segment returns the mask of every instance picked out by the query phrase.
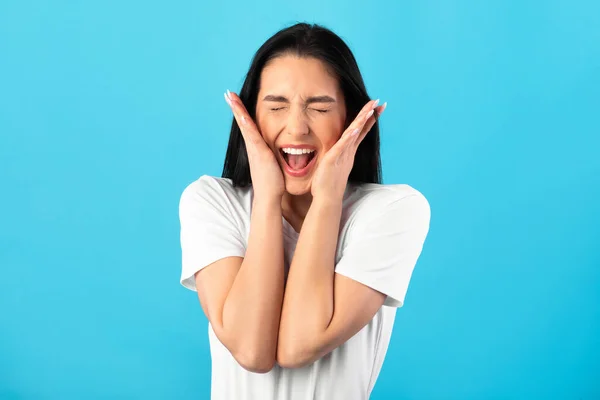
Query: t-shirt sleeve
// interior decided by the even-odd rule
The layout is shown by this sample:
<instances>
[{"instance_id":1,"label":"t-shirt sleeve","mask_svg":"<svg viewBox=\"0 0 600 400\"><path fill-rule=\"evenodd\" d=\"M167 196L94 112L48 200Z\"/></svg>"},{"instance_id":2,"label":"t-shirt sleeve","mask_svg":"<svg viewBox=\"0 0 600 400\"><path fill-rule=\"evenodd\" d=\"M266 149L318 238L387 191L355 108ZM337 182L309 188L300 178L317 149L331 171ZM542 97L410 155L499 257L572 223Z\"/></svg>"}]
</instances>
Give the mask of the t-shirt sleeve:
<instances>
[{"instance_id":1,"label":"t-shirt sleeve","mask_svg":"<svg viewBox=\"0 0 600 400\"><path fill-rule=\"evenodd\" d=\"M394 307L402 307L413 270L420 255L429 229L430 217L430 205L420 191L399 199L391 200L381 207L370 204L360 210L353 225L351 226L341 258L335 268L336 272L381 292L387 296L384 305Z\"/></svg>"},{"instance_id":2,"label":"t-shirt sleeve","mask_svg":"<svg viewBox=\"0 0 600 400\"><path fill-rule=\"evenodd\" d=\"M231 203L220 185L212 177L204 176L185 187L179 202L180 236L182 255L182 268L180 282L183 286L197 292L194 275L203 268L225 257L234 256L244 257L245 253L245 243L231 211Z\"/></svg>"}]
</instances>

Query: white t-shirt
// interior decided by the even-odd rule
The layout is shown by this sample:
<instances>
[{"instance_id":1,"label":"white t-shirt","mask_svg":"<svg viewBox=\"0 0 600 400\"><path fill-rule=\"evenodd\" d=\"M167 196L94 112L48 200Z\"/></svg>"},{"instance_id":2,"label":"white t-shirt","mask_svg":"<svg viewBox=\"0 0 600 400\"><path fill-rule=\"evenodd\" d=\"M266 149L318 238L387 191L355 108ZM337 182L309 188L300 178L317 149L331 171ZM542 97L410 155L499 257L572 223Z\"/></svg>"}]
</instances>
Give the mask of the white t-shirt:
<instances>
[{"instance_id":1,"label":"white t-shirt","mask_svg":"<svg viewBox=\"0 0 600 400\"><path fill-rule=\"evenodd\" d=\"M344 196L335 271L387 295L384 305L367 325L345 343L315 362L302 368L290 369L280 367L277 363L270 372L263 374L249 372L240 366L215 334L209 322L208 330L212 363L211 400L363 400L369 398L383 363L392 331L396 309L402 306L412 273L429 229L430 211L428 201L420 192L408 185L348 184ZM253 193L252 188L234 188L230 180L205 175L188 185L182 193L179 208L181 228L182 266L181 285L196 292L194 274L204 267L222 258L232 256L244 256L249 237L251 208ZM299 235L283 217L286 277Z\"/></svg>"}]
</instances>

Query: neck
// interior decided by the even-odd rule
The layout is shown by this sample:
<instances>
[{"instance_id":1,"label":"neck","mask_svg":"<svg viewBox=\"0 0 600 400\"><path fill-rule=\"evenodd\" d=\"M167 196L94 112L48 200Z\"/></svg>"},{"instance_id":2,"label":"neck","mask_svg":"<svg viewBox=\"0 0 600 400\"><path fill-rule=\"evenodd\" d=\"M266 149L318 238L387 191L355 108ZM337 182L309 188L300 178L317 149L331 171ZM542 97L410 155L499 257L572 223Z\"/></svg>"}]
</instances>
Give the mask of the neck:
<instances>
[{"instance_id":1,"label":"neck","mask_svg":"<svg viewBox=\"0 0 600 400\"><path fill-rule=\"evenodd\" d=\"M282 198L281 206L282 208L282 214L287 221L291 223L295 227L300 227L306 216L312 202L312 196L310 192L302 195L293 195L287 192L285 192Z\"/></svg>"}]
</instances>

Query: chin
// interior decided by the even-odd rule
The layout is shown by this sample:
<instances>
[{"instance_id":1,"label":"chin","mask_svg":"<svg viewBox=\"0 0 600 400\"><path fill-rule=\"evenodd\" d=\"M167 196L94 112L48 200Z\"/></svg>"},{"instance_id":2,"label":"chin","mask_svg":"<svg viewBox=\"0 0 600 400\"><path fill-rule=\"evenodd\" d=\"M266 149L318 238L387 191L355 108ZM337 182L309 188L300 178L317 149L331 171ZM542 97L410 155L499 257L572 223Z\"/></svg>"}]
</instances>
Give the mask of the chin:
<instances>
[{"instance_id":1,"label":"chin","mask_svg":"<svg viewBox=\"0 0 600 400\"><path fill-rule=\"evenodd\" d=\"M310 194L311 190L311 180L305 181L307 180L298 181L295 179L290 177L286 177L285 182L286 192L291 195L298 196L304 195L306 194Z\"/></svg>"}]
</instances>

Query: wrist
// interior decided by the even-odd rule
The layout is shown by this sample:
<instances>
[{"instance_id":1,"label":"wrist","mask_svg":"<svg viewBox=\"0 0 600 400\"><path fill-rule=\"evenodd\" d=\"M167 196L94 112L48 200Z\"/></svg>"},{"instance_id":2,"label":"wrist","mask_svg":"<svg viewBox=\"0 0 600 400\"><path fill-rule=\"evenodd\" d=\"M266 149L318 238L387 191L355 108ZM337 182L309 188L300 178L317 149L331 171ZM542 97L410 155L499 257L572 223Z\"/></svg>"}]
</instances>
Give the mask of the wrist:
<instances>
[{"instance_id":1,"label":"wrist","mask_svg":"<svg viewBox=\"0 0 600 400\"><path fill-rule=\"evenodd\" d=\"M311 207L318 207L324 209L334 209L340 207L341 209L343 199L343 195L321 194L323 195L319 195L313 196Z\"/></svg>"},{"instance_id":2,"label":"wrist","mask_svg":"<svg viewBox=\"0 0 600 400\"><path fill-rule=\"evenodd\" d=\"M253 198L252 205L252 209L271 210L279 210L281 213L281 206L282 196L274 195L257 195L255 194Z\"/></svg>"},{"instance_id":3,"label":"wrist","mask_svg":"<svg viewBox=\"0 0 600 400\"><path fill-rule=\"evenodd\" d=\"M335 185L326 188L312 187L311 192L314 201L315 200L325 203L341 203L343 200L345 192L347 185L342 186L340 185Z\"/></svg>"}]
</instances>

